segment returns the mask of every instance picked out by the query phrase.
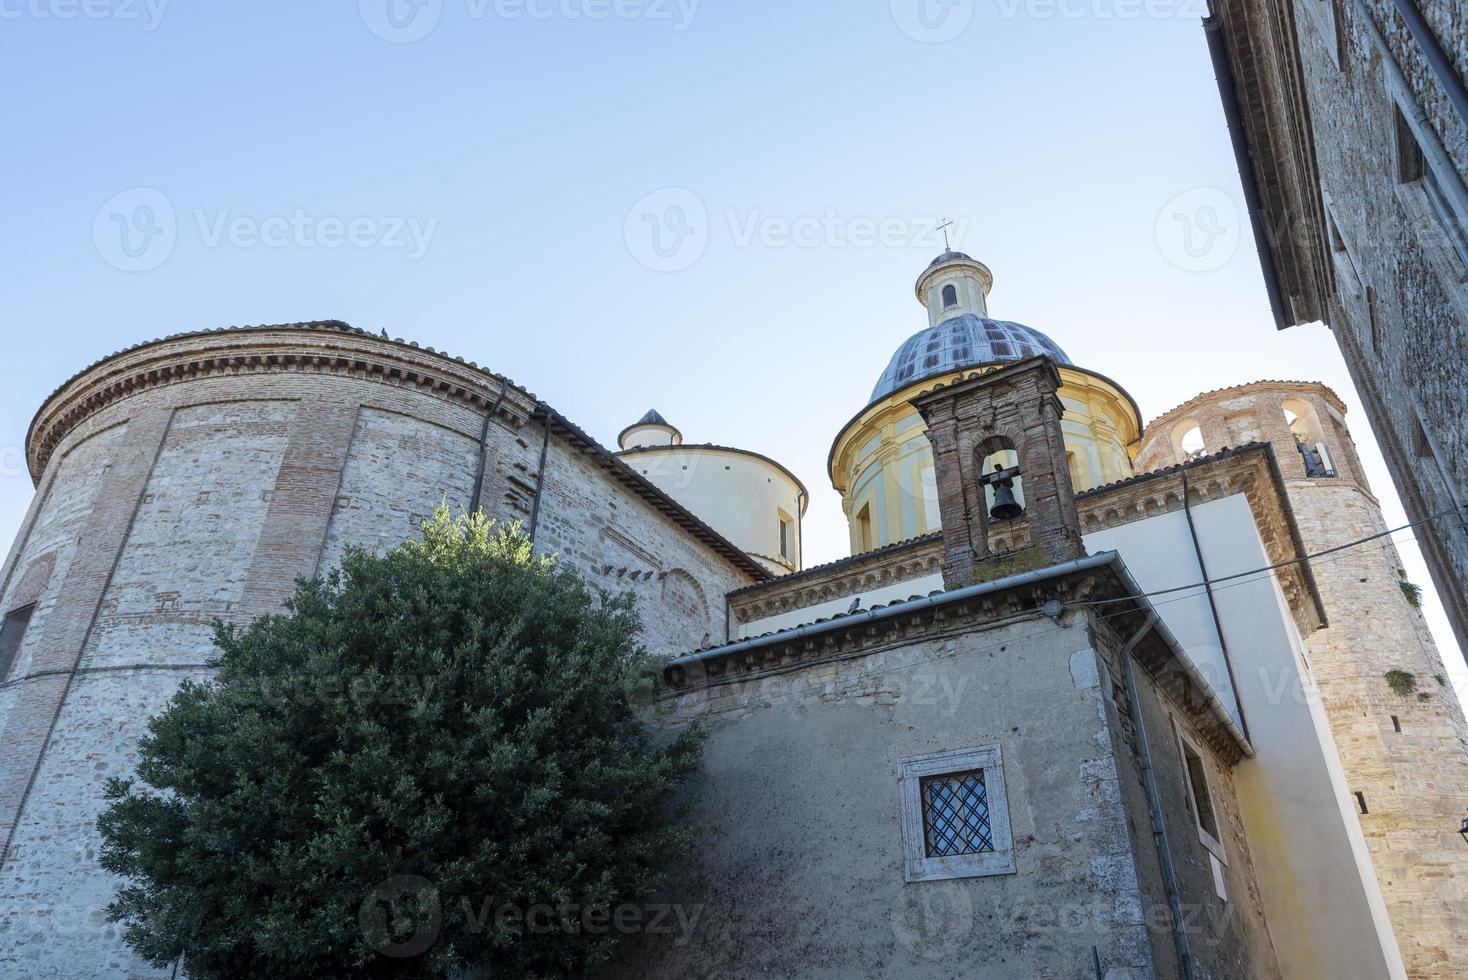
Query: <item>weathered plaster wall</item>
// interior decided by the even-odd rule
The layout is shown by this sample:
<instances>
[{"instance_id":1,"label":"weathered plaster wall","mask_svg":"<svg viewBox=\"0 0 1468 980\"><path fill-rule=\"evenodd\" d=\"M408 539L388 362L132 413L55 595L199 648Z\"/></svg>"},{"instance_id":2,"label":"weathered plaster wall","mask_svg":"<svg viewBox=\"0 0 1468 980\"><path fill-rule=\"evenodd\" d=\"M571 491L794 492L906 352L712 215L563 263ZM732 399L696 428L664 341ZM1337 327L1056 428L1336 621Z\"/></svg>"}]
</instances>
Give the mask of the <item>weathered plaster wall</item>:
<instances>
[{"instance_id":1,"label":"weathered plaster wall","mask_svg":"<svg viewBox=\"0 0 1468 980\"><path fill-rule=\"evenodd\" d=\"M1064 628L1044 618L919 640L875 654L679 695L668 723L702 722L711 731L697 815L702 831L688 871L669 893L688 927L672 935L639 937L628 952L621 976L936 977L1093 976L1093 946L1109 978L1170 977L1171 934L1159 899L1149 822L1126 739L1083 617L1068 617ZM1018 874L905 885L896 765L903 757L990 745L1001 747ZM1207 899L1213 877L1198 875L1195 863L1179 865L1196 915L1197 941L1214 977L1277 976L1259 910ZM1249 893L1247 849L1236 836L1231 887ZM1181 814L1179 776L1163 782L1167 808ZM1228 793L1227 776L1210 756L1219 793Z\"/></svg>"},{"instance_id":2,"label":"weathered plaster wall","mask_svg":"<svg viewBox=\"0 0 1468 980\"><path fill-rule=\"evenodd\" d=\"M1234 775L1243 818L1249 832L1282 970L1290 978L1400 975L1395 942L1361 830L1351 811L1350 795L1324 709L1305 661L1305 649L1274 576L1263 575L1234 581L1214 592L1244 716L1258 757L1240 764ZM1119 550L1143 589L1160 590L1200 580L1187 570L1192 544L1184 515L1176 512L1087 535L1087 547ZM1193 515L1210 577L1221 578L1270 565L1243 495L1194 506ZM1228 675L1205 595L1185 592L1157 598L1159 612L1210 679L1217 677L1221 691Z\"/></svg>"}]
</instances>

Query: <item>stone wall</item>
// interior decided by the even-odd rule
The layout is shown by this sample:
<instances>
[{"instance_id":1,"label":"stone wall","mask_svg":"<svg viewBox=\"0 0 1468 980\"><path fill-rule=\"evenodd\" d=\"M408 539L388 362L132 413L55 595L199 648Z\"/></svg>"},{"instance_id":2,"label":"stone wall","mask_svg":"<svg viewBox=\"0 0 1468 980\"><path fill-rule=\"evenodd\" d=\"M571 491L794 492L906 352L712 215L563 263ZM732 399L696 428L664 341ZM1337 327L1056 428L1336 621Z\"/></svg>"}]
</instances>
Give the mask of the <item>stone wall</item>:
<instances>
[{"instance_id":1,"label":"stone wall","mask_svg":"<svg viewBox=\"0 0 1468 980\"><path fill-rule=\"evenodd\" d=\"M1464 521L1462 488L1468 480L1468 305L1468 256L1452 243L1451 224L1468 229L1468 128L1392 0L1250 0L1210 4L1226 42L1249 160L1240 162L1261 189L1264 229L1259 245L1282 284L1275 313L1281 327L1324 319L1333 329L1409 517L1422 523L1416 533L1460 645L1468 650L1468 522ZM1415 0L1418 8L1461 80L1468 68L1468 13L1455 0ZM1427 178L1404 166L1411 141L1425 149ZM1431 202L1436 195L1454 217L1445 221Z\"/></svg>"},{"instance_id":2,"label":"stone wall","mask_svg":"<svg viewBox=\"0 0 1468 980\"><path fill-rule=\"evenodd\" d=\"M1401 587L1401 560L1391 539L1384 538L1310 562L1329 626L1305 636L1310 669L1319 690L1362 829L1409 975L1415 979L1468 976L1468 850L1455 832L1468 809L1468 727L1422 614L1411 605ZM1305 551L1316 553L1386 532L1379 505L1362 476L1338 398L1322 385L1262 382L1206 394L1168 413L1147 430L1140 457L1153 466L1172 462L1168 433L1175 423L1200 425L1211 450L1233 430L1246 430L1273 443ZM1282 420L1285 400L1314 406L1337 476L1310 478ZM1394 694L1385 677L1391 671L1405 671L1417 688L1411 694Z\"/></svg>"},{"instance_id":3,"label":"stone wall","mask_svg":"<svg viewBox=\"0 0 1468 980\"><path fill-rule=\"evenodd\" d=\"M701 832L689 867L664 900L680 913L670 934L637 936L614 976L819 977L1092 977L1097 956L1105 977L1115 980L1177 976L1177 959L1130 724L1122 720L1126 699L1109 629L1092 635L1086 615L1067 615L1060 625L1041 617L982 626L956 618L875 652L686 690L671 703L670 725L700 722L711 732L696 816ZM1182 714L1138 673L1198 976L1266 978L1279 976L1262 916L1226 764L1208 751L1209 774L1227 833L1226 902L1218 896L1184 800L1179 754L1170 749L1169 720ZM906 883L896 764L904 757L984 746L1000 747L1017 874Z\"/></svg>"},{"instance_id":4,"label":"stone wall","mask_svg":"<svg viewBox=\"0 0 1468 980\"><path fill-rule=\"evenodd\" d=\"M96 365L56 393L38 418L30 450L39 496L0 576L0 612L37 604L16 664L0 686L0 857L0 972L56 977L165 976L135 961L103 914L117 882L97 867L96 819L106 778L131 774L145 721L163 707L184 678L207 678L214 620L241 622L278 609L297 579L328 571L351 544L382 552L411 537L426 516L443 503L463 511L471 502L485 444L481 503L493 517L527 520L539 491L544 532L539 550L559 553L600 586L637 592L651 650L681 653L722 632L722 595L757 578L759 569L657 492L641 486L600 448L552 434L543 479L538 466L544 429L532 420L540 403L502 380L443 357L328 324L196 335L143 346ZM615 550L631 542L648 562L634 567Z\"/></svg>"}]
</instances>

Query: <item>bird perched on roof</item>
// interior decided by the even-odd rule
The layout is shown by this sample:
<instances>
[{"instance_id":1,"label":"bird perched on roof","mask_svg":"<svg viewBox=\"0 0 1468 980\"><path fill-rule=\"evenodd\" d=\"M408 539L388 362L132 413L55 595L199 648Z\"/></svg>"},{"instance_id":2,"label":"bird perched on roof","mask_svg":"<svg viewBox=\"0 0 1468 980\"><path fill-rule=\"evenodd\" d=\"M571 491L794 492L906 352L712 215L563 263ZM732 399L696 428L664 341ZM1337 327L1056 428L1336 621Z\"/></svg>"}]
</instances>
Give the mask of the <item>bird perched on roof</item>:
<instances>
[{"instance_id":1,"label":"bird perched on roof","mask_svg":"<svg viewBox=\"0 0 1468 980\"><path fill-rule=\"evenodd\" d=\"M856 597L847 611L847 615L857 612L860 608L862 600L860 596Z\"/></svg>"}]
</instances>

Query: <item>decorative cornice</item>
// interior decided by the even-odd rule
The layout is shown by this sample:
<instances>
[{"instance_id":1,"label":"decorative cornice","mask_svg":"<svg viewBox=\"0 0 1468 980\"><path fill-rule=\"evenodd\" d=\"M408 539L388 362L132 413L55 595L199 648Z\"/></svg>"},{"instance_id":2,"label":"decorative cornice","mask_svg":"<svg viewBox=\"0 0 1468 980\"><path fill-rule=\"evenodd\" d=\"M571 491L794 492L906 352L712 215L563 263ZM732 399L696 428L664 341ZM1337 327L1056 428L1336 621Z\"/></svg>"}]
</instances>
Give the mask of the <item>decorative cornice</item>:
<instances>
[{"instance_id":1,"label":"decorative cornice","mask_svg":"<svg viewBox=\"0 0 1468 980\"><path fill-rule=\"evenodd\" d=\"M1182 472L1187 469L1189 500L1194 505L1238 494L1246 496L1271 565L1296 560L1306 555L1271 447L1266 444L1251 444L1077 494L1076 504L1083 534L1099 531L1183 509ZM755 622L941 572L943 561L942 535L935 533L739 590L729 596L737 623ZM1277 574L1299 629L1306 635L1324 624L1325 616L1308 564L1302 563L1278 570ZM1018 547L1028 540L1028 523L1021 517L990 536L998 551Z\"/></svg>"},{"instance_id":2,"label":"decorative cornice","mask_svg":"<svg viewBox=\"0 0 1468 980\"><path fill-rule=\"evenodd\" d=\"M1297 561L1306 554L1272 447L1265 443L1253 443L1078 494L1076 500L1084 534L1184 509L1184 472L1187 476L1187 501L1194 505L1239 494L1245 495L1271 565ZM1301 562L1275 571L1300 632L1307 634L1326 625L1326 617L1309 563Z\"/></svg>"},{"instance_id":3,"label":"decorative cornice","mask_svg":"<svg viewBox=\"0 0 1468 980\"><path fill-rule=\"evenodd\" d=\"M497 404L500 421L517 430L530 416L538 399L511 381L473 364L414 344L374 336L337 320L183 333L130 348L99 361L71 378L47 399L32 422L27 439L27 459L32 478L38 482L56 446L85 419L121 399L149 389L204 377L286 373L332 374L362 378L415 389L483 411ZM515 397L499 399L502 387Z\"/></svg>"},{"instance_id":4,"label":"decorative cornice","mask_svg":"<svg viewBox=\"0 0 1468 980\"><path fill-rule=\"evenodd\" d=\"M549 419L553 429L618 482L757 582L771 578L769 571L524 388L476 364L412 343L367 333L337 320L183 333L132 347L103 359L74 376L48 398L33 420L27 439L28 467L37 485L58 445L86 420L120 400L156 388L201 378L294 373L351 377L418 391L483 412L494 410L500 422L517 431L532 418Z\"/></svg>"},{"instance_id":5,"label":"decorative cornice","mask_svg":"<svg viewBox=\"0 0 1468 980\"><path fill-rule=\"evenodd\" d=\"M1115 552L1056 566L1052 570L988 582L976 588L898 602L823 621L812 628L796 629L713 648L676 659L664 669L664 682L672 695L748 682L794 669L870 655L916 643L940 640L1043 618L1056 608L1047 604L1057 601L1064 607L1105 603L1106 616L1087 618L1093 625L1103 621L1116 636L1137 634L1145 628L1133 652L1154 682L1189 716L1199 733L1232 765L1251 751L1223 718L1215 696L1197 676L1164 628L1147 629L1152 606L1140 595Z\"/></svg>"},{"instance_id":6,"label":"decorative cornice","mask_svg":"<svg viewBox=\"0 0 1468 980\"><path fill-rule=\"evenodd\" d=\"M934 534L894 545L736 591L730 594L731 609L738 623L757 621L837 599L924 577L941 571L943 559L941 534Z\"/></svg>"}]
</instances>

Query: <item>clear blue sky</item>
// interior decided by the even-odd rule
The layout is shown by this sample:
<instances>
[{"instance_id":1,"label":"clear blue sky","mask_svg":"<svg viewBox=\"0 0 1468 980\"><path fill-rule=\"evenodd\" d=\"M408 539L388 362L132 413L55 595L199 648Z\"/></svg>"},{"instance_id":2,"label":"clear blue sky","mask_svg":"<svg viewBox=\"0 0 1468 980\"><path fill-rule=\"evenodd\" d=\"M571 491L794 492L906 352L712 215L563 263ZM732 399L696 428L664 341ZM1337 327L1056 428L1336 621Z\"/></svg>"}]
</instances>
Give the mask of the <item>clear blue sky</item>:
<instances>
[{"instance_id":1,"label":"clear blue sky","mask_svg":"<svg viewBox=\"0 0 1468 980\"><path fill-rule=\"evenodd\" d=\"M10 542L33 492L17 458L31 414L63 379L106 353L171 331L332 317L457 353L511 375L608 444L624 425L655 406L693 439L755 448L787 463L813 490L806 559L823 562L845 554L844 519L823 467L835 431L860 407L895 346L926 323L911 283L939 248L929 218L951 215L962 247L995 270L991 312L1048 331L1076 360L1125 384L1150 419L1199 391L1266 377L1326 380L1342 394L1392 525L1402 516L1333 341L1321 325L1276 333L1266 303L1195 0L700 0L258 0L249 4L105 0L0 0L0 76L7 94L0 145L7 381L0 389L0 541ZM686 228L683 250L659 259L645 213L668 235ZM1432 622L1450 665L1462 667L1432 596ZM862 225L886 224L886 241L869 242ZM1428 582L1406 534L1410 574Z\"/></svg>"}]
</instances>

